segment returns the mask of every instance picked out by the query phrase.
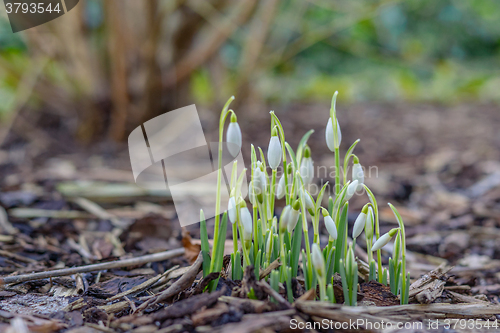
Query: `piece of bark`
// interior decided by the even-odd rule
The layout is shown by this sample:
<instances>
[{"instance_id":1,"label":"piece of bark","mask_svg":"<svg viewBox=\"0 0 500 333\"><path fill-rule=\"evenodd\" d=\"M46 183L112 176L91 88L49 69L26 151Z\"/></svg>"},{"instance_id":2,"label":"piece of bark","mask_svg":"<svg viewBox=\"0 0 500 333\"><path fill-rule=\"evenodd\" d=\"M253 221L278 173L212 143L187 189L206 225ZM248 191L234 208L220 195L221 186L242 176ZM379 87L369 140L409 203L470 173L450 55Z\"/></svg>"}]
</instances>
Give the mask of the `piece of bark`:
<instances>
[{"instance_id":1,"label":"piece of bark","mask_svg":"<svg viewBox=\"0 0 500 333\"><path fill-rule=\"evenodd\" d=\"M250 299L246 299L228 296L221 296L218 301L224 302L238 308L245 313L261 313L272 310L268 303L262 301Z\"/></svg>"},{"instance_id":2,"label":"piece of bark","mask_svg":"<svg viewBox=\"0 0 500 333\"><path fill-rule=\"evenodd\" d=\"M362 296L363 296L362 301L368 302L372 302L378 306L385 306L396 305L400 303L396 296L391 292L390 287L384 285L378 282L374 281L370 281L365 283L360 284L360 288Z\"/></svg>"}]
</instances>

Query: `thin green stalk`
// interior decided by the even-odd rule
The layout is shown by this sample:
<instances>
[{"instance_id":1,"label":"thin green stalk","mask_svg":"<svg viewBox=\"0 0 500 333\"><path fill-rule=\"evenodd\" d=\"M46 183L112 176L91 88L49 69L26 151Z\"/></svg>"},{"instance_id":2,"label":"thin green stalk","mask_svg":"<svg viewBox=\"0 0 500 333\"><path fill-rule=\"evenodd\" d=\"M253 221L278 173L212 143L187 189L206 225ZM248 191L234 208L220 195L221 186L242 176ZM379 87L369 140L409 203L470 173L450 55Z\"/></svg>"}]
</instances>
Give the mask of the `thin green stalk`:
<instances>
[{"instance_id":1,"label":"thin green stalk","mask_svg":"<svg viewBox=\"0 0 500 333\"><path fill-rule=\"evenodd\" d=\"M269 200L271 215L274 215L275 194L276 175L277 171L278 170L272 170L272 178L270 190L270 196Z\"/></svg>"},{"instance_id":2,"label":"thin green stalk","mask_svg":"<svg viewBox=\"0 0 500 333\"><path fill-rule=\"evenodd\" d=\"M335 195L337 196L339 194L341 186L340 181L340 163L339 148L335 148L335 153L334 151L335 159Z\"/></svg>"},{"instance_id":3,"label":"thin green stalk","mask_svg":"<svg viewBox=\"0 0 500 333\"><path fill-rule=\"evenodd\" d=\"M214 237L214 245L215 247L219 240L220 218L220 212L221 190L222 168L222 157L223 147L222 143L223 139L224 124L228 114L229 114L228 109L231 102L235 99L234 96L231 96L226 103L223 108L220 115L219 128L219 135L218 158L217 185L216 200L215 216ZM212 256L210 271L213 272L215 264L214 256Z\"/></svg>"}]
</instances>

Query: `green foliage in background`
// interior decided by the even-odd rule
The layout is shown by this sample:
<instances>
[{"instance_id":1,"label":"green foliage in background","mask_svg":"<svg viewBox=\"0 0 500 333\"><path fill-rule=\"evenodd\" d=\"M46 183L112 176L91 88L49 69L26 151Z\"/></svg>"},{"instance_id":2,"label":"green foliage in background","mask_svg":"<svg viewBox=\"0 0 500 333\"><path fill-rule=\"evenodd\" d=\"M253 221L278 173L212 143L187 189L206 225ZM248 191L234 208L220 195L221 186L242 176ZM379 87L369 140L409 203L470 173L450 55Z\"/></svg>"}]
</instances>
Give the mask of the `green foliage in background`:
<instances>
[{"instance_id":1,"label":"green foliage in background","mask_svg":"<svg viewBox=\"0 0 500 333\"><path fill-rule=\"evenodd\" d=\"M325 1L308 1L299 19L291 24L285 20L277 19L271 31L282 29L290 31L290 41L283 52L284 56L256 81L260 92L268 99L309 100L326 99L334 88L341 86L343 98L354 101L373 100L395 100L457 102L474 100L485 101L500 101L499 87L500 46L500 2L487 0L460 1L446 0L366 1ZM286 16L297 9L283 5L279 15ZM234 45L227 45L223 52L234 54ZM228 60L227 67L235 65Z\"/></svg>"}]
</instances>

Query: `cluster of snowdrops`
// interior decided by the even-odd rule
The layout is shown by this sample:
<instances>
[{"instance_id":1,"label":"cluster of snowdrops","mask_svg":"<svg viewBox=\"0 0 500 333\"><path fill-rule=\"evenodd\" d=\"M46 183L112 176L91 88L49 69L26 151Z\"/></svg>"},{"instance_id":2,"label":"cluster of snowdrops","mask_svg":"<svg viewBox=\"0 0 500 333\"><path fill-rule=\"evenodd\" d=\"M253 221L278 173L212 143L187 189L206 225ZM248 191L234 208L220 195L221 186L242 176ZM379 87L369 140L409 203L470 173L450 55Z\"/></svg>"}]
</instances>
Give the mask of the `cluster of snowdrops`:
<instances>
[{"instance_id":1,"label":"cluster of snowdrops","mask_svg":"<svg viewBox=\"0 0 500 333\"><path fill-rule=\"evenodd\" d=\"M346 152L341 170L339 149L342 139L341 131L336 112L337 91L333 96L329 116L326 120L326 144L335 156L335 178L334 191L328 199L324 198L328 183L323 186L315 198L307 191L314 177L313 161L307 141L313 131L306 132L295 151L285 140L285 133L277 116L271 111L271 134L267 154L251 145L251 180L248 187L249 206L242 196L242 189L246 168L239 175L234 161L230 183L231 192L226 212L220 217L222 202L220 184L225 120L230 116L230 121L226 133L227 148L233 156L237 156L242 144L241 133L235 113L228 108L234 97L230 98L221 112L219 126L219 159L215 222L212 253L210 254L206 222L202 211L200 217L204 276L221 271L228 224L232 226L233 242L233 252L231 256L231 279L242 280L244 268L253 264L257 278L260 271L278 259L281 265L268 276L272 288L279 292L280 285L285 286L289 303L293 301L292 278L297 278L301 266L306 290L319 286L320 300L336 302L333 290L334 273L340 273L345 305L356 305L358 286L358 261L353 253L356 240L364 234L369 268L368 278L390 286L392 293L399 296L401 304L408 304L409 274L406 270L404 225L401 216L393 205L389 204L400 226L380 236L379 228L379 213L376 199L372 192L364 183L364 173L358 157L352 153L359 140L355 141ZM348 221L349 201L355 192L365 189L368 203L361 210L354 223L351 239L348 235ZM394 243L387 267L382 266L381 249L394 238ZM328 243L322 247L319 235L319 224L323 222L330 237ZM285 205L278 218L275 214L276 201L284 201ZM347 172L340 173L348 169L352 160L352 179L348 181ZM217 281L212 281L208 287L209 291L216 289ZM277 181L277 171L281 164L284 171ZM308 235L312 227L312 242Z\"/></svg>"}]
</instances>

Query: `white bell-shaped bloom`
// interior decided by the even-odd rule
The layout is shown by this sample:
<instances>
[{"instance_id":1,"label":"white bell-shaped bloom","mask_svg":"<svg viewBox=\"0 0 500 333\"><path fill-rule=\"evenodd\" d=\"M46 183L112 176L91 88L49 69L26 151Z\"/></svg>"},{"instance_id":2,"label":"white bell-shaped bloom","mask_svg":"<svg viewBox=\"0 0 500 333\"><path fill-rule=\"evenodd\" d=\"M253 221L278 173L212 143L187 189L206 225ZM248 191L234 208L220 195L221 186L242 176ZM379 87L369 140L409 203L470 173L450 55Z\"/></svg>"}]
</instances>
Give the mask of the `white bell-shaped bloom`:
<instances>
[{"instance_id":1,"label":"white bell-shaped bloom","mask_svg":"<svg viewBox=\"0 0 500 333\"><path fill-rule=\"evenodd\" d=\"M398 228L393 228L387 233L381 236L373 245L371 249L372 252L380 249L386 245L398 231L400 229Z\"/></svg>"},{"instance_id":2,"label":"white bell-shaped bloom","mask_svg":"<svg viewBox=\"0 0 500 333\"><path fill-rule=\"evenodd\" d=\"M288 229L287 228L290 218L291 205L286 205L282 211L280 218L280 232L283 232Z\"/></svg>"},{"instance_id":3,"label":"white bell-shaped bloom","mask_svg":"<svg viewBox=\"0 0 500 333\"><path fill-rule=\"evenodd\" d=\"M237 156L241 149L242 143L242 137L241 130L238 123L237 124L236 116L233 114L231 117L231 121L228 127L226 134L226 138L227 146L229 151L232 156Z\"/></svg>"},{"instance_id":4,"label":"white bell-shaped bloom","mask_svg":"<svg viewBox=\"0 0 500 333\"><path fill-rule=\"evenodd\" d=\"M314 210L315 206L313 201L308 191L303 189L302 192L305 202L305 206L307 210Z\"/></svg>"},{"instance_id":5,"label":"white bell-shaped bloom","mask_svg":"<svg viewBox=\"0 0 500 333\"><path fill-rule=\"evenodd\" d=\"M285 196L286 192L285 183L285 178L284 173L280 178L278 183L276 191L276 195L277 199L281 199Z\"/></svg>"},{"instance_id":6,"label":"white bell-shaped bloom","mask_svg":"<svg viewBox=\"0 0 500 333\"><path fill-rule=\"evenodd\" d=\"M266 178L264 174L261 170L259 166L257 166L254 171L253 183L253 187L255 191L255 195L257 196L264 193L265 192L266 184Z\"/></svg>"},{"instance_id":7,"label":"white bell-shaped bloom","mask_svg":"<svg viewBox=\"0 0 500 333\"><path fill-rule=\"evenodd\" d=\"M250 212L247 207L242 207L240 210L240 218L243 228L243 240L246 241L251 241L252 239L252 225L253 227L252 218Z\"/></svg>"},{"instance_id":8,"label":"white bell-shaped bloom","mask_svg":"<svg viewBox=\"0 0 500 333\"><path fill-rule=\"evenodd\" d=\"M358 237L362 232L365 227L365 226L367 215L366 213L361 212L356 219L354 224L353 229L352 238L354 239Z\"/></svg>"},{"instance_id":9,"label":"white bell-shaped bloom","mask_svg":"<svg viewBox=\"0 0 500 333\"><path fill-rule=\"evenodd\" d=\"M357 190L360 191L363 189L364 179L364 171L362 167L359 162L358 158L354 156L354 162L352 170L352 177L353 181L356 180L358 181L358 185Z\"/></svg>"},{"instance_id":10,"label":"white bell-shaped bloom","mask_svg":"<svg viewBox=\"0 0 500 333\"><path fill-rule=\"evenodd\" d=\"M311 157L309 148L306 148L306 150L304 156L301 161L299 172L304 184L304 187L306 187L310 184L311 184L314 177L314 171L313 162Z\"/></svg>"},{"instance_id":11,"label":"white bell-shaped bloom","mask_svg":"<svg viewBox=\"0 0 500 333\"><path fill-rule=\"evenodd\" d=\"M345 196L343 202L344 203L351 199L352 197L355 193L357 189L358 185L358 181L356 180L355 180L349 184L346 190Z\"/></svg>"},{"instance_id":12,"label":"white bell-shaped bloom","mask_svg":"<svg viewBox=\"0 0 500 333\"><path fill-rule=\"evenodd\" d=\"M252 180L249 184L248 190L249 200L252 205L256 205L256 200L254 192L253 183L253 181Z\"/></svg>"},{"instance_id":13,"label":"white bell-shaped bloom","mask_svg":"<svg viewBox=\"0 0 500 333\"><path fill-rule=\"evenodd\" d=\"M297 200L292 207L289 212L287 224L287 229L289 233L292 233L296 226L298 222L300 210L300 204L298 200Z\"/></svg>"},{"instance_id":14,"label":"white bell-shaped bloom","mask_svg":"<svg viewBox=\"0 0 500 333\"><path fill-rule=\"evenodd\" d=\"M338 235L337 233L337 229L335 223L330 215L326 215L325 217L324 215L324 222L327 230L332 239L337 239Z\"/></svg>"},{"instance_id":15,"label":"white bell-shaped bloom","mask_svg":"<svg viewBox=\"0 0 500 333\"><path fill-rule=\"evenodd\" d=\"M312 251L311 256L312 264L316 271L319 277L323 277L325 274L325 263L322 252L321 251L317 243L312 244Z\"/></svg>"},{"instance_id":16,"label":"white bell-shaped bloom","mask_svg":"<svg viewBox=\"0 0 500 333\"><path fill-rule=\"evenodd\" d=\"M270 166L272 170L276 170L278 167L281 161L282 155L283 153L281 144L277 134L272 136L269 143L267 155L268 159L269 166Z\"/></svg>"},{"instance_id":17,"label":"white bell-shaped bloom","mask_svg":"<svg viewBox=\"0 0 500 333\"><path fill-rule=\"evenodd\" d=\"M375 218L373 209L371 208L373 207L369 207L368 210L367 217L365 225L365 233L368 238L372 238L373 237L374 227L374 222Z\"/></svg>"},{"instance_id":18,"label":"white bell-shaped bloom","mask_svg":"<svg viewBox=\"0 0 500 333\"><path fill-rule=\"evenodd\" d=\"M331 117L330 117L327 124L325 133L327 146L333 153L335 149L335 148L339 148L342 138L342 136L340 128L338 121L337 122L337 133L336 137L333 129L332 122L332 121Z\"/></svg>"},{"instance_id":19,"label":"white bell-shaped bloom","mask_svg":"<svg viewBox=\"0 0 500 333\"><path fill-rule=\"evenodd\" d=\"M234 224L236 221L237 216L236 207L236 202L234 196L231 196L228 202L228 214L230 222Z\"/></svg>"}]
</instances>

